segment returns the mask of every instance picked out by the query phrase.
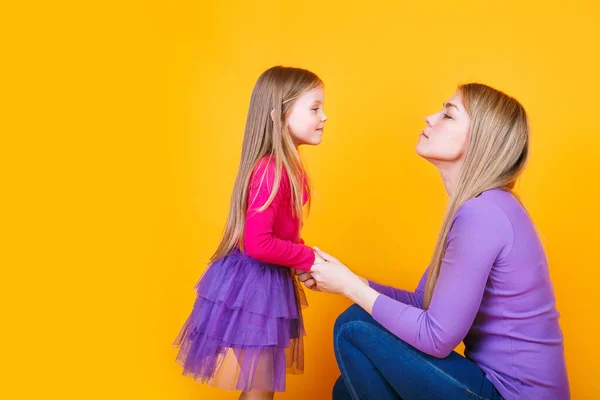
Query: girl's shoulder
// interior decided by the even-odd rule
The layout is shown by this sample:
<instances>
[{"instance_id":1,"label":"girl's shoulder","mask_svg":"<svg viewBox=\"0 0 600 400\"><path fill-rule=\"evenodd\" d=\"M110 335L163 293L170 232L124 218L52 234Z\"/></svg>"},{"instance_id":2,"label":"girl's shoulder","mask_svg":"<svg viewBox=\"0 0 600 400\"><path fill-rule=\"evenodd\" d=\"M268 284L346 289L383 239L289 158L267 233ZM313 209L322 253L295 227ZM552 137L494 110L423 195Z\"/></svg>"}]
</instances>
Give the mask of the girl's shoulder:
<instances>
[{"instance_id":1,"label":"girl's shoulder","mask_svg":"<svg viewBox=\"0 0 600 400\"><path fill-rule=\"evenodd\" d=\"M250 180L250 185L256 187L267 185L267 189L270 191L275 182L276 174L276 164L274 158L271 156L266 156L258 161L252 172ZM280 188L289 186L289 178L285 168L281 169Z\"/></svg>"}]
</instances>

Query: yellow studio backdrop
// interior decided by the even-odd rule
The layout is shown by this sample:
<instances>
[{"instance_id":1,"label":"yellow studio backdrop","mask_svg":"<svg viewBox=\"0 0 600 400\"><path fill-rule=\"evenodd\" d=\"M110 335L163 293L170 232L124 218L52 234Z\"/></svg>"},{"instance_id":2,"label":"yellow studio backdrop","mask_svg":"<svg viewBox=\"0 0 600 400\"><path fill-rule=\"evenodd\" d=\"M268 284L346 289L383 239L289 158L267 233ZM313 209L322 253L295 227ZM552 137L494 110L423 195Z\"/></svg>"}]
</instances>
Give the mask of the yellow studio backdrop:
<instances>
[{"instance_id":1,"label":"yellow studio backdrop","mask_svg":"<svg viewBox=\"0 0 600 400\"><path fill-rule=\"evenodd\" d=\"M447 201L437 171L413 151L426 115L437 110L459 84L478 80L516 96L531 115L532 159L518 189L542 236L548 254L565 340L568 369L574 399L596 398L600 388L595 366L598 362L599 196L598 184L600 144L598 58L600 7L597 1L552 2L424 1L419 2L275 1L108 1L102 2L14 2L2 6L0 22L2 37L2 219L2 366L0 399L236 399L238 394L218 391L182 377L171 344L191 309L196 282L220 239L240 153L242 136L251 90L259 74L274 64L313 69L325 82L328 120L321 146L301 149L316 189L313 207L302 234L306 241L335 255L360 274L400 287L414 288L430 257ZM345 298L310 292L306 316L306 374L288 378L288 391L277 399L327 399L338 372L332 348L332 327L336 316L350 304Z\"/></svg>"}]
</instances>

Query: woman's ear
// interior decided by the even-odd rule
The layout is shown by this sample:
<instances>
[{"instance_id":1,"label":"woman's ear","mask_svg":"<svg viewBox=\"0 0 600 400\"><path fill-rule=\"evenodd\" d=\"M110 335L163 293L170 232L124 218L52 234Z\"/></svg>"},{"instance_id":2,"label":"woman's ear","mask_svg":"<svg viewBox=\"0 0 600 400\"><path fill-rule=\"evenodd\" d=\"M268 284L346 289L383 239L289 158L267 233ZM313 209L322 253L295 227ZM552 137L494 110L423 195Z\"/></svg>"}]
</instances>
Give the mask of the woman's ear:
<instances>
[{"instance_id":1,"label":"woman's ear","mask_svg":"<svg viewBox=\"0 0 600 400\"><path fill-rule=\"evenodd\" d=\"M272 121L275 122L275 110L273 109L270 114Z\"/></svg>"}]
</instances>

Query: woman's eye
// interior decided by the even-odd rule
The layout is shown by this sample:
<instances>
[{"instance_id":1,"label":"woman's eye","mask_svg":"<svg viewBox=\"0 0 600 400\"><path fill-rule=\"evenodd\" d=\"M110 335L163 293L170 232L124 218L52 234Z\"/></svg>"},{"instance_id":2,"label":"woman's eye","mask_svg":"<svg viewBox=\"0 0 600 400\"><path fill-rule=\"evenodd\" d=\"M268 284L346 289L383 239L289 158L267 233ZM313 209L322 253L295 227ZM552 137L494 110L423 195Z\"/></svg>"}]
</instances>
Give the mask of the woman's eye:
<instances>
[{"instance_id":1,"label":"woman's eye","mask_svg":"<svg viewBox=\"0 0 600 400\"><path fill-rule=\"evenodd\" d=\"M443 118L448 119L452 119L448 114L444 113L443 116Z\"/></svg>"}]
</instances>

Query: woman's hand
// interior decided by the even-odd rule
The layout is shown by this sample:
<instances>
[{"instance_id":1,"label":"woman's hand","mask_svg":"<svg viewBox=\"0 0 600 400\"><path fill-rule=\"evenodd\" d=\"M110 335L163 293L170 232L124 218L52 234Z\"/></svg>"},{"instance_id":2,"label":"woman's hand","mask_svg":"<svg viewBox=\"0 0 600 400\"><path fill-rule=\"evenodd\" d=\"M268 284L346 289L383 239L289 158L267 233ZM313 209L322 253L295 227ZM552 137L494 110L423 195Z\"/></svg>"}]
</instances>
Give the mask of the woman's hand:
<instances>
[{"instance_id":1,"label":"woman's hand","mask_svg":"<svg viewBox=\"0 0 600 400\"><path fill-rule=\"evenodd\" d=\"M372 314L373 305L380 294L372 289L366 279L355 274L337 259L315 247L316 256L315 261L309 272L296 270L299 280L304 283L307 288L318 291L342 294L359 305L369 313Z\"/></svg>"},{"instance_id":2,"label":"woman's hand","mask_svg":"<svg viewBox=\"0 0 600 400\"><path fill-rule=\"evenodd\" d=\"M361 279L342 263L334 257L315 247L316 259L310 271L310 276L305 279L305 286L324 292L347 295L358 284L362 284Z\"/></svg>"},{"instance_id":3,"label":"woman's hand","mask_svg":"<svg viewBox=\"0 0 600 400\"><path fill-rule=\"evenodd\" d=\"M299 269L295 269L295 273L298 277L299 281L305 284L306 287L312 290L318 291L315 280L312 276L311 271L306 271ZM315 261L313 264L325 262L321 256L315 250ZM312 265L311 268L312 271Z\"/></svg>"}]
</instances>

